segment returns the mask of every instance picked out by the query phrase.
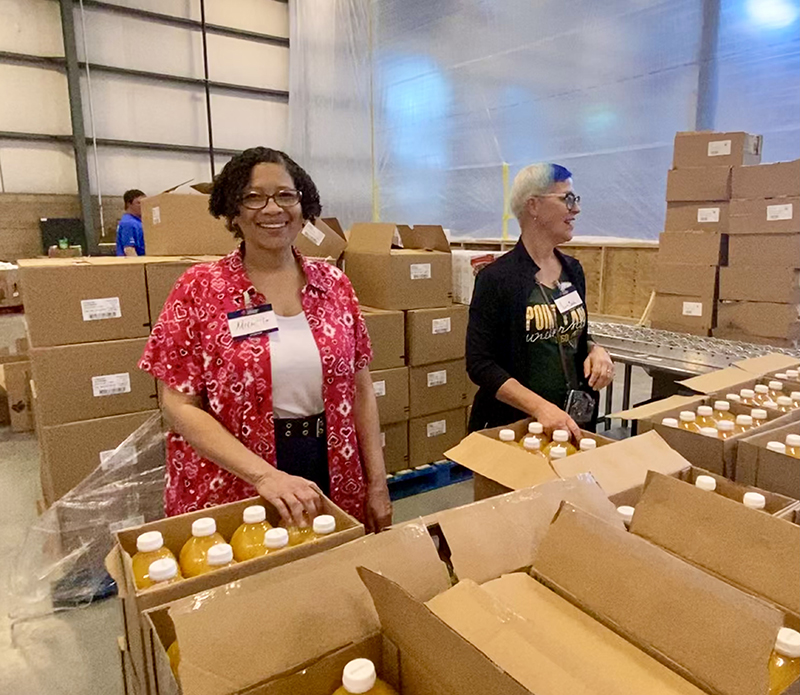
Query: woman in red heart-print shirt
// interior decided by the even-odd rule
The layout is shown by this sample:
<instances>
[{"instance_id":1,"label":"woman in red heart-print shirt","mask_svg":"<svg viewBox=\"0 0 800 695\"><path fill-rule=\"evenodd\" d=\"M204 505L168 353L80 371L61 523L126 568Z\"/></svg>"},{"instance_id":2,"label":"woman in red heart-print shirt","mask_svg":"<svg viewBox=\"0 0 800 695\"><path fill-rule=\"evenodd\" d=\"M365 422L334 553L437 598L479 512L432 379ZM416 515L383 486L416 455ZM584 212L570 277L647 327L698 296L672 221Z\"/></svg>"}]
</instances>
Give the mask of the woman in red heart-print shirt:
<instances>
[{"instance_id":1,"label":"woman in red heart-print shirt","mask_svg":"<svg viewBox=\"0 0 800 695\"><path fill-rule=\"evenodd\" d=\"M177 281L154 327L139 366L162 383L162 407L171 428L167 443L167 483L164 503L169 516L259 495L275 505L287 523L304 525L320 511L321 492L376 532L391 523L391 510L380 438L377 407L368 368L372 353L366 327L350 282L340 270L327 263L305 259L291 246L306 222L315 220L321 212L318 190L307 173L286 154L258 146L233 157L214 182L209 208L242 242L238 249L218 261L193 266Z\"/></svg>"}]
</instances>

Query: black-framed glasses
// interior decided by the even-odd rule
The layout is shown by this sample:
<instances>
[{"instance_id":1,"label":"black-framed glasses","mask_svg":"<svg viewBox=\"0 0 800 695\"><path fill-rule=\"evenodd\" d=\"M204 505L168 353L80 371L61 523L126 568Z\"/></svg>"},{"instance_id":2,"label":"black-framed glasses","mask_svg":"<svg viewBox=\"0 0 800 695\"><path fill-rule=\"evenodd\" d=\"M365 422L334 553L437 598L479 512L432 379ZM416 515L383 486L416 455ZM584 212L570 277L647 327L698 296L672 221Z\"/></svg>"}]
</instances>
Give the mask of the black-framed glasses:
<instances>
[{"instance_id":1,"label":"black-framed glasses","mask_svg":"<svg viewBox=\"0 0 800 695\"><path fill-rule=\"evenodd\" d=\"M572 211L576 205L579 205L581 201L581 197L571 192L564 194L544 194L539 197L555 197L561 200L565 205L568 211Z\"/></svg>"},{"instance_id":2,"label":"black-framed glasses","mask_svg":"<svg viewBox=\"0 0 800 695\"><path fill-rule=\"evenodd\" d=\"M283 209L292 207L300 202L302 198L301 191L290 189L283 189L271 195L255 192L246 193L242 198L241 205L245 208L252 210L260 210L264 208L268 205L270 200L273 200L277 206Z\"/></svg>"}]
</instances>

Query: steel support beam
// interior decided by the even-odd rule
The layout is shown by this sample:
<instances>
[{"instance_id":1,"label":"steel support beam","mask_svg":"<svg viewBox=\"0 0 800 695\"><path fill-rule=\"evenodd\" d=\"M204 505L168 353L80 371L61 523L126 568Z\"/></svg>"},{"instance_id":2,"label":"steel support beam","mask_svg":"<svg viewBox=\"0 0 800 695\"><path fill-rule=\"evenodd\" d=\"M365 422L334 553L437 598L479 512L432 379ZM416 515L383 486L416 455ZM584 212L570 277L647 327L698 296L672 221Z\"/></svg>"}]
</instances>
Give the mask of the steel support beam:
<instances>
[{"instance_id":1,"label":"steel support beam","mask_svg":"<svg viewBox=\"0 0 800 695\"><path fill-rule=\"evenodd\" d=\"M695 125L696 130L715 130L718 93L718 84L717 63L720 14L720 0L703 0L703 14L698 61L698 80Z\"/></svg>"}]
</instances>

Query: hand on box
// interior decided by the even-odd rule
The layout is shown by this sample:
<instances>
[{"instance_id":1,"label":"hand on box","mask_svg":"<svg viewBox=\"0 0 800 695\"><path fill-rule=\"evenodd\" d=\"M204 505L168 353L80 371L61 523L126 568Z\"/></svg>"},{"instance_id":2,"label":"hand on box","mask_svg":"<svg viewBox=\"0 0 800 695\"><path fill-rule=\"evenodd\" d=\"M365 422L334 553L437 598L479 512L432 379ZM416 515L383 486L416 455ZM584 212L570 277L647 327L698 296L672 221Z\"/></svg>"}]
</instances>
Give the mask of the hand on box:
<instances>
[{"instance_id":1,"label":"hand on box","mask_svg":"<svg viewBox=\"0 0 800 695\"><path fill-rule=\"evenodd\" d=\"M563 410L551 403L543 400L537 408L536 412L532 414L543 427L547 436L551 435L554 430L559 429L565 430L571 433L577 443L582 437L580 429L573 419Z\"/></svg>"},{"instance_id":2,"label":"hand on box","mask_svg":"<svg viewBox=\"0 0 800 695\"><path fill-rule=\"evenodd\" d=\"M384 479L373 484L369 485L367 492L366 509L366 531L376 533L392 524L392 506L387 485Z\"/></svg>"},{"instance_id":3,"label":"hand on box","mask_svg":"<svg viewBox=\"0 0 800 695\"><path fill-rule=\"evenodd\" d=\"M590 387L596 391L599 391L610 384L614 378L614 365L612 360L607 351L599 345L595 344L590 351L588 356L584 363L584 374L588 381Z\"/></svg>"},{"instance_id":4,"label":"hand on box","mask_svg":"<svg viewBox=\"0 0 800 695\"><path fill-rule=\"evenodd\" d=\"M259 494L276 508L287 525L302 527L309 526L314 518L322 512L322 493L314 483L301 477L291 475L272 468L269 473L257 480L255 486Z\"/></svg>"}]
</instances>

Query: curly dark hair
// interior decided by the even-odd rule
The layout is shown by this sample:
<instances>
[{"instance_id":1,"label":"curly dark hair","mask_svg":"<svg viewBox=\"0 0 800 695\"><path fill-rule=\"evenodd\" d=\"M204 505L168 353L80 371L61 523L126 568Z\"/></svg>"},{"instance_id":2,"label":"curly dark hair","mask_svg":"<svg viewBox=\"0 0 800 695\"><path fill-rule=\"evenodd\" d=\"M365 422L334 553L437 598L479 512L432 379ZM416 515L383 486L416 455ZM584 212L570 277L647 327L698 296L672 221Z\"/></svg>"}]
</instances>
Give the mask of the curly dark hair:
<instances>
[{"instance_id":1,"label":"curly dark hair","mask_svg":"<svg viewBox=\"0 0 800 695\"><path fill-rule=\"evenodd\" d=\"M209 200L209 212L216 218L225 217L227 227L237 238L241 238L241 231L234 225L233 220L238 214L242 198L249 181L253 167L260 163L282 164L293 181L295 188L302 193L301 204L303 218L313 222L320 216L322 208L317 187L307 172L284 152L264 147L255 147L248 149L233 157L214 180Z\"/></svg>"}]
</instances>

